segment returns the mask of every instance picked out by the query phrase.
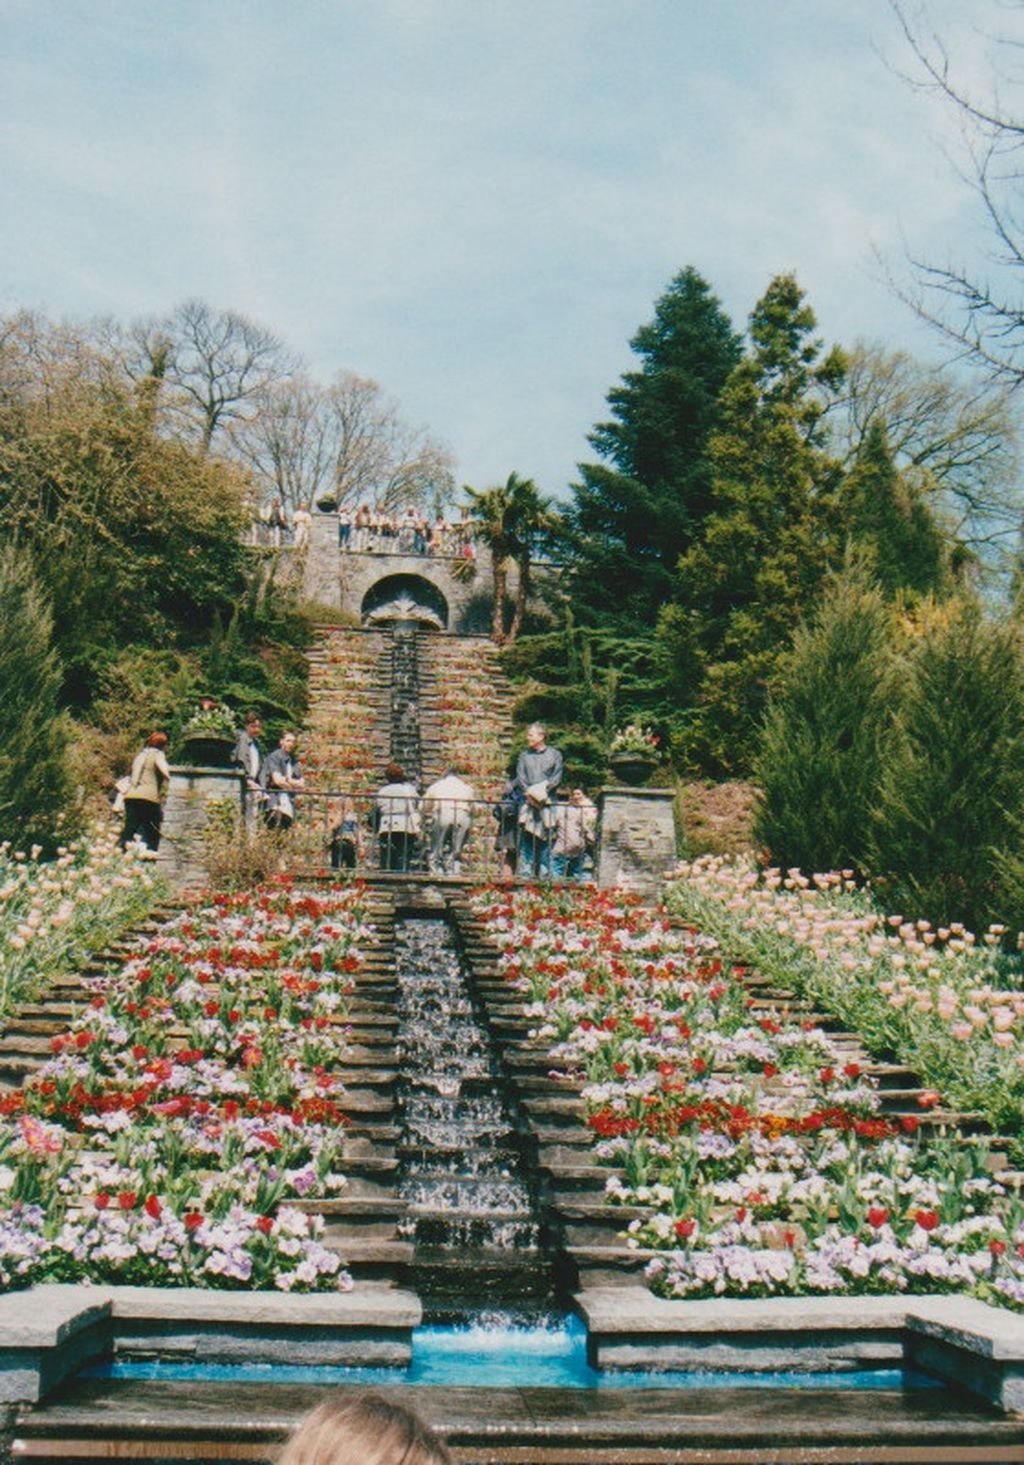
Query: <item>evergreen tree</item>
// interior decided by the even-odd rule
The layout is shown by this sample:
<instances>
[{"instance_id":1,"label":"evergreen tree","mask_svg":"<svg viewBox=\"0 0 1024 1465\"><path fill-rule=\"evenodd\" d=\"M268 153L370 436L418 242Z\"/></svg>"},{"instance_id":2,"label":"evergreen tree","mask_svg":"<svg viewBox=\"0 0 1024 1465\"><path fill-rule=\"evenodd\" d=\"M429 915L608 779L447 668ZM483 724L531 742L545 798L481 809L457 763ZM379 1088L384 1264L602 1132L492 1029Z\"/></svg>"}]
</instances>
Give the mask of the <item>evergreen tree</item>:
<instances>
[{"instance_id":1,"label":"evergreen tree","mask_svg":"<svg viewBox=\"0 0 1024 1465\"><path fill-rule=\"evenodd\" d=\"M865 869L880 776L881 754L894 691L892 670L893 614L862 561L853 561L827 585L815 617L796 632L789 664L778 691L769 704L754 766L754 777L762 792L755 831L770 851L773 862L811 872L847 867Z\"/></svg>"},{"instance_id":2,"label":"evergreen tree","mask_svg":"<svg viewBox=\"0 0 1024 1465\"><path fill-rule=\"evenodd\" d=\"M66 758L68 734L66 722L58 710L63 670L52 644L53 619L37 583L29 554L10 544L0 551L0 615L5 631L0 641L0 780L0 840L10 840L21 848L37 842L47 848L54 841L56 817L67 810L70 788Z\"/></svg>"},{"instance_id":3,"label":"evergreen tree","mask_svg":"<svg viewBox=\"0 0 1024 1465\"><path fill-rule=\"evenodd\" d=\"M649 636L660 605L672 594L676 561L690 543L709 505L708 437L716 422L718 394L741 355L740 339L706 281L691 266L678 274L657 302L653 320L641 327L629 344L642 362L641 370L627 372L607 396L612 419L597 425L588 438L603 462L582 465L568 518L573 544L569 591L581 621L623 633Z\"/></svg>"},{"instance_id":4,"label":"evergreen tree","mask_svg":"<svg viewBox=\"0 0 1024 1465\"><path fill-rule=\"evenodd\" d=\"M867 553L880 586L890 596L902 591L918 596L940 593L949 586L948 547L942 529L920 491L895 466L884 426L876 421L869 427L852 468L842 487L842 503L849 535Z\"/></svg>"},{"instance_id":5,"label":"evergreen tree","mask_svg":"<svg viewBox=\"0 0 1024 1465\"><path fill-rule=\"evenodd\" d=\"M963 920L976 928L1003 915L1002 854L1016 850L1024 814L1024 649L1020 627L1014 621L990 621L973 602L948 602L934 611L907 657L900 707L886 755L873 834L872 866L876 875L893 877L895 897L915 914L937 921Z\"/></svg>"},{"instance_id":6,"label":"evergreen tree","mask_svg":"<svg viewBox=\"0 0 1024 1465\"><path fill-rule=\"evenodd\" d=\"M746 772L768 692L778 679L794 627L815 599L823 574L835 560L839 543L835 504L838 468L824 450L822 417L827 400L841 384L844 360L837 349L821 358L821 343L814 339L815 318L794 278L786 275L775 278L749 318L750 350L731 375L719 399L719 425L707 445L711 469L711 502L699 535L679 561L675 592L678 608L664 615L661 630L666 665L675 668L675 690L684 710L674 738L684 758L711 772Z\"/></svg>"}]
</instances>

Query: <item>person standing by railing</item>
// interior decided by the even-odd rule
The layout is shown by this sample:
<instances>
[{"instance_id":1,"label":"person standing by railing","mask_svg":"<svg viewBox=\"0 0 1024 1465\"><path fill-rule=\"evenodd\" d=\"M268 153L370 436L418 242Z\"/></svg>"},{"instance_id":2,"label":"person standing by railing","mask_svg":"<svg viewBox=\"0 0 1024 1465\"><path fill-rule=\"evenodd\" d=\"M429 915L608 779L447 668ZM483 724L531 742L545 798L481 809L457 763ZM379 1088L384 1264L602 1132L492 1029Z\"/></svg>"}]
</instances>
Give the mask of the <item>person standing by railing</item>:
<instances>
[{"instance_id":1,"label":"person standing by railing","mask_svg":"<svg viewBox=\"0 0 1024 1465\"><path fill-rule=\"evenodd\" d=\"M593 845L596 831L597 808L581 789L574 788L567 802L556 804L556 822L551 853L552 873L556 879L579 880L583 878L584 864L588 849Z\"/></svg>"},{"instance_id":2,"label":"person standing by railing","mask_svg":"<svg viewBox=\"0 0 1024 1465\"><path fill-rule=\"evenodd\" d=\"M551 877L551 846L555 821L553 801L563 776L564 766L562 754L558 749L548 746L546 730L543 724L536 722L527 728L527 748L520 754L517 762L516 779L524 799L519 813L520 835L519 858L519 873L528 878Z\"/></svg>"},{"instance_id":3,"label":"person standing by railing","mask_svg":"<svg viewBox=\"0 0 1024 1465\"><path fill-rule=\"evenodd\" d=\"M393 762L387 765L385 772L386 783L375 794L374 821L378 836L381 869L391 871L408 871L413 865L421 825L418 790L408 781L401 766Z\"/></svg>"},{"instance_id":4,"label":"person standing by railing","mask_svg":"<svg viewBox=\"0 0 1024 1465\"><path fill-rule=\"evenodd\" d=\"M305 783L301 768L294 755L298 739L293 731L287 731L281 735L278 748L272 751L265 760L260 775L260 783L266 794L266 801L263 812L264 821L269 829L279 832L287 831L294 821L295 813L294 795L305 791Z\"/></svg>"},{"instance_id":5,"label":"person standing by railing","mask_svg":"<svg viewBox=\"0 0 1024 1465\"><path fill-rule=\"evenodd\" d=\"M472 802L476 797L474 788L461 777L457 768L451 765L446 771L443 777L428 787L423 796L422 811L429 817L431 836L429 863L430 872L437 875L450 874L460 877L462 850L471 827L472 817Z\"/></svg>"},{"instance_id":6,"label":"person standing by railing","mask_svg":"<svg viewBox=\"0 0 1024 1465\"><path fill-rule=\"evenodd\" d=\"M293 543L296 550L305 550L308 546L312 517L307 504L300 502L293 515Z\"/></svg>"}]
</instances>

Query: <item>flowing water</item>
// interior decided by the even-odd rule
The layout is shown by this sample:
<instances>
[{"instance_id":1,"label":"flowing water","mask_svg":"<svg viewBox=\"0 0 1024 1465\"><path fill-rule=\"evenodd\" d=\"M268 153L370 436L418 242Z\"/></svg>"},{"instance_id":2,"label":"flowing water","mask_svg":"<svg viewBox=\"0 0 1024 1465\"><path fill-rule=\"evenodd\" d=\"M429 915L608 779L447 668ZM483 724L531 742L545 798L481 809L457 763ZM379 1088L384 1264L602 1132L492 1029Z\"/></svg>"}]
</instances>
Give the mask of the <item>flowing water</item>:
<instances>
[{"instance_id":1,"label":"flowing water","mask_svg":"<svg viewBox=\"0 0 1024 1465\"><path fill-rule=\"evenodd\" d=\"M440 1387L531 1388L584 1389L589 1390L747 1388L759 1389L900 1390L944 1389L938 1381L905 1368L869 1369L815 1373L790 1371L768 1372L715 1371L598 1373L587 1361L585 1328L578 1318L553 1315L539 1318L528 1328L500 1314L482 1316L471 1324L420 1327L413 1332L412 1363L405 1369L317 1367L284 1364L248 1365L162 1361L117 1361L88 1366L81 1377L126 1379L293 1383L327 1385L338 1383L378 1386L396 1383Z\"/></svg>"},{"instance_id":2,"label":"flowing water","mask_svg":"<svg viewBox=\"0 0 1024 1465\"><path fill-rule=\"evenodd\" d=\"M474 1002L452 928L442 916L405 916L396 923L396 953L399 999L399 1042L403 1080L400 1100L403 1164L398 1192L408 1205L404 1230L416 1242L416 1284L428 1301L463 1315L499 1301L529 1301L547 1293L549 1267L541 1247L541 1228L531 1182L523 1166L520 1140L505 1081ZM475 1308L467 1303L475 1291Z\"/></svg>"},{"instance_id":3,"label":"flowing water","mask_svg":"<svg viewBox=\"0 0 1024 1465\"><path fill-rule=\"evenodd\" d=\"M407 779L418 785L422 772L422 756L420 730L420 710L418 636L416 627L399 624L394 627L392 633L391 759L402 767Z\"/></svg>"}]
</instances>

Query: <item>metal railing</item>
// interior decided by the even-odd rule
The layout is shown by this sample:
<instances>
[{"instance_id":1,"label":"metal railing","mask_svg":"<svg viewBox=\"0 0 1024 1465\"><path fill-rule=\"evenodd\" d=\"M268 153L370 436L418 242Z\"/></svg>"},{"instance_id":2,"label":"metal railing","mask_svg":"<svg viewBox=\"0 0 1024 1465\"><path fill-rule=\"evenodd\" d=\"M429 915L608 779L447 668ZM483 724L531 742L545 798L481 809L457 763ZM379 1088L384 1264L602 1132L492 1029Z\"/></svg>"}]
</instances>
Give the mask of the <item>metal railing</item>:
<instances>
[{"instance_id":1,"label":"metal railing","mask_svg":"<svg viewBox=\"0 0 1024 1465\"><path fill-rule=\"evenodd\" d=\"M582 881L592 878L597 822L597 808L556 801L539 814L522 816L512 801L447 798L430 800L421 794L378 794L318 791L292 795L292 815L280 809L273 794L268 798L247 794L247 818L254 823L261 822L279 833L283 857L291 868L396 873L488 880L516 875L522 878Z\"/></svg>"}]
</instances>

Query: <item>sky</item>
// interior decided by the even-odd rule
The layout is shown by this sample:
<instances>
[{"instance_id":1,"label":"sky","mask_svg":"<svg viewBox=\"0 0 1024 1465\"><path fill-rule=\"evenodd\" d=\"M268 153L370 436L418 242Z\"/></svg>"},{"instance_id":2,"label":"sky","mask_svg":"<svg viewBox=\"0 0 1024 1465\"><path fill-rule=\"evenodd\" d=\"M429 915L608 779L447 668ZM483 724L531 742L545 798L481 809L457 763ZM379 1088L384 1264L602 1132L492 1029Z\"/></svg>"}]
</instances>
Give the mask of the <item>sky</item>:
<instances>
[{"instance_id":1,"label":"sky","mask_svg":"<svg viewBox=\"0 0 1024 1465\"><path fill-rule=\"evenodd\" d=\"M871 338L934 360L938 345L893 293L885 274L906 277L908 252L943 262L977 255L986 245L975 200L953 166L964 155L950 112L904 79L912 63L888 0L0 0L0 312L33 307L59 317L158 315L191 296L244 313L277 332L323 381L342 368L375 378L456 453L458 480L480 487L519 471L559 498L567 491L609 389L634 362L627 343L678 270L696 265L740 326L774 274L794 270L829 342ZM985 84L993 27L1022 26L1003 0L926 0L924 22L942 34L965 79Z\"/></svg>"}]
</instances>

